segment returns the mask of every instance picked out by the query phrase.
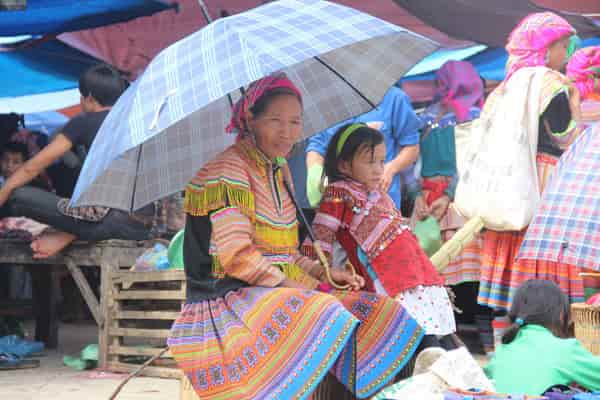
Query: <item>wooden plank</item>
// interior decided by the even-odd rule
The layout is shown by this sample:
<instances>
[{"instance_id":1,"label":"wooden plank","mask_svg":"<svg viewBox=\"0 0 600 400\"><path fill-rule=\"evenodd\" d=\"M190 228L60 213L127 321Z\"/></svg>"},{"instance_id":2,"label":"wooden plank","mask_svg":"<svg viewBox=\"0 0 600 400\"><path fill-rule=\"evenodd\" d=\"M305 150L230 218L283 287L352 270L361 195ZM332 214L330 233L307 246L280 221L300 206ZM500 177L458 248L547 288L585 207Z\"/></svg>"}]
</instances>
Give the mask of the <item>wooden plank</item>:
<instances>
[{"instance_id":1,"label":"wooden plank","mask_svg":"<svg viewBox=\"0 0 600 400\"><path fill-rule=\"evenodd\" d=\"M58 301L60 290L57 271L54 271L55 267L50 265L45 265L46 268L30 268L32 283L32 288L36 318L35 329L35 340L44 342L47 348L53 349L57 347L58 343L59 320L58 313Z\"/></svg>"},{"instance_id":2,"label":"wooden plank","mask_svg":"<svg viewBox=\"0 0 600 400\"><path fill-rule=\"evenodd\" d=\"M99 367L102 369L106 368L108 361L108 354L109 336L108 327L112 322L110 317L111 315L111 307L113 303L111 296L113 288L112 286L111 277L113 267L109 260L106 258L100 262L100 276L101 280L100 291L100 307L103 318L103 324L100 326L98 334L99 342Z\"/></svg>"},{"instance_id":3,"label":"wooden plank","mask_svg":"<svg viewBox=\"0 0 600 400\"><path fill-rule=\"evenodd\" d=\"M186 297L185 291L181 290L133 290L129 291L120 291L114 294L113 298L116 300L178 300L185 301Z\"/></svg>"},{"instance_id":4,"label":"wooden plank","mask_svg":"<svg viewBox=\"0 0 600 400\"><path fill-rule=\"evenodd\" d=\"M126 271L120 271L113 274L113 282L117 283L130 282L152 282L175 281L185 281L186 277L184 271L154 271L148 272Z\"/></svg>"},{"instance_id":5,"label":"wooden plank","mask_svg":"<svg viewBox=\"0 0 600 400\"><path fill-rule=\"evenodd\" d=\"M126 319L149 320L173 320L177 319L181 312L175 311L117 311L113 314L113 318L118 319Z\"/></svg>"},{"instance_id":6,"label":"wooden plank","mask_svg":"<svg viewBox=\"0 0 600 400\"><path fill-rule=\"evenodd\" d=\"M149 329L127 328L121 328L109 327L108 331L110 336L140 337L145 338L158 338L165 339L169 337L170 333L170 329Z\"/></svg>"},{"instance_id":7,"label":"wooden plank","mask_svg":"<svg viewBox=\"0 0 600 400\"><path fill-rule=\"evenodd\" d=\"M182 375L181 369L176 368L171 368L148 366L141 372L141 376L157 377L161 378L180 379ZM130 373L136 370L140 366L136 364L131 364L120 362L109 362L106 369L112 372L121 372Z\"/></svg>"},{"instance_id":8,"label":"wooden plank","mask_svg":"<svg viewBox=\"0 0 600 400\"><path fill-rule=\"evenodd\" d=\"M103 317L101 314L99 302L85 277L80 269L71 258L65 256L65 263L68 269L76 283L99 327L103 325Z\"/></svg>"},{"instance_id":9,"label":"wooden plank","mask_svg":"<svg viewBox=\"0 0 600 400\"><path fill-rule=\"evenodd\" d=\"M116 250L114 262L122 266L131 266L135 261L146 249L151 247L151 242L119 241L107 241L95 243L79 242L75 242L56 256L41 260L32 258L32 253L28 243L15 240L2 239L0 242L0 263L9 264L53 265L64 265L66 256L76 260L78 265L83 266L99 266L101 261L104 249L108 248Z\"/></svg>"},{"instance_id":10,"label":"wooden plank","mask_svg":"<svg viewBox=\"0 0 600 400\"><path fill-rule=\"evenodd\" d=\"M145 356L154 356L160 353L164 349L158 348L143 348L130 346L116 345L110 345L109 348L109 353L112 354L124 355ZM161 358L172 358L171 354L168 350Z\"/></svg>"}]
</instances>

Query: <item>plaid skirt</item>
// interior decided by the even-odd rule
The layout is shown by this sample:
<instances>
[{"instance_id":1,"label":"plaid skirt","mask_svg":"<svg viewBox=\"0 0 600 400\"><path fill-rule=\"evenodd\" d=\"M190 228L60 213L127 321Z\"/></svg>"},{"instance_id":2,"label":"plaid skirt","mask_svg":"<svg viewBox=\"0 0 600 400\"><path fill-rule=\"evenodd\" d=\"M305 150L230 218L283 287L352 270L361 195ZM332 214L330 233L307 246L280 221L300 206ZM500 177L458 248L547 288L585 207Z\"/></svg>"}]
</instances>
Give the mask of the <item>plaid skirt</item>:
<instances>
[{"instance_id":1,"label":"plaid skirt","mask_svg":"<svg viewBox=\"0 0 600 400\"><path fill-rule=\"evenodd\" d=\"M199 397L204 400L281 399L306 399L329 371L352 392L359 398L369 397L388 384L411 358L423 336L422 330L397 301L365 292L335 292L331 295L313 291L285 288L248 287L231 292L220 298L185 305L178 319L174 322L168 344L175 360L189 379Z\"/></svg>"}]
</instances>

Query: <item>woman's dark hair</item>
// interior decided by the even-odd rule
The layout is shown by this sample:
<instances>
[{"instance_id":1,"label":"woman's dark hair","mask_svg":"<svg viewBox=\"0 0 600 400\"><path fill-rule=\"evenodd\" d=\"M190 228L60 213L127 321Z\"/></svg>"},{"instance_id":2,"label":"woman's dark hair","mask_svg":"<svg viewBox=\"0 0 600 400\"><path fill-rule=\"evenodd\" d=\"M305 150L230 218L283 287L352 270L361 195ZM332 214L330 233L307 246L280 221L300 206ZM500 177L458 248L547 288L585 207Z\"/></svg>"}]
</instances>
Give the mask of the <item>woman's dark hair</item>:
<instances>
[{"instance_id":1,"label":"woman's dark hair","mask_svg":"<svg viewBox=\"0 0 600 400\"><path fill-rule=\"evenodd\" d=\"M260 97L250 109L255 118L256 117L264 113L270 104L276 97L284 95L290 95L302 102L296 93L291 89L283 87L279 87L267 91Z\"/></svg>"},{"instance_id":2,"label":"woman's dark hair","mask_svg":"<svg viewBox=\"0 0 600 400\"><path fill-rule=\"evenodd\" d=\"M122 77L120 73L114 68L105 64L100 64L91 67L84 71L79 80L79 90L82 96L87 97L91 95L101 106L110 106L114 105L123 92L126 90L129 85L128 81Z\"/></svg>"},{"instance_id":3,"label":"woman's dark hair","mask_svg":"<svg viewBox=\"0 0 600 400\"><path fill-rule=\"evenodd\" d=\"M384 139L382 134L378 130L371 128L364 124L349 135L343 145L339 156L337 153L337 144L343 132L353 124L346 124L338 129L336 133L329 142L326 154L325 161L324 172L328 179L329 184L345 178L343 174L338 170L338 165L340 160L351 162L357 153L362 150L369 150L373 153L376 146L383 143Z\"/></svg>"},{"instance_id":4,"label":"woman's dark hair","mask_svg":"<svg viewBox=\"0 0 600 400\"><path fill-rule=\"evenodd\" d=\"M4 145L0 153L2 156L7 153L18 153L22 155L24 161L27 161L29 158L29 151L27 145L23 143L17 142L8 142L8 143Z\"/></svg>"},{"instance_id":5,"label":"woman's dark hair","mask_svg":"<svg viewBox=\"0 0 600 400\"><path fill-rule=\"evenodd\" d=\"M518 288L513 299L513 303L508 315L512 325L505 333L502 339L502 343L507 344L512 342L516 337L521 327L528 324L540 325L551 331L555 336L564 338L569 336L570 308L568 298L554 282L545 280L529 280Z\"/></svg>"}]
</instances>

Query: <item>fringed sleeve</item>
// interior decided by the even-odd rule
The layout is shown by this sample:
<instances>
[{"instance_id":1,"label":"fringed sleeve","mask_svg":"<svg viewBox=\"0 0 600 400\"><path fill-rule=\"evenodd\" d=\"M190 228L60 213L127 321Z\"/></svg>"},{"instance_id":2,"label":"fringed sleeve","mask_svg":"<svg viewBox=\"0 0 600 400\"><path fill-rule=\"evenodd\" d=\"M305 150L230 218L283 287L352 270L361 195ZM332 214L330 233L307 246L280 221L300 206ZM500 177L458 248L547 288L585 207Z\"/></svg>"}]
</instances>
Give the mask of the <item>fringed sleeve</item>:
<instances>
[{"instance_id":1,"label":"fringed sleeve","mask_svg":"<svg viewBox=\"0 0 600 400\"><path fill-rule=\"evenodd\" d=\"M253 243L253 226L249 218L237 207L226 207L212 213L210 217L212 228L212 240L215 250L215 257L225 274L253 285L272 287L278 286L285 278L285 274L262 255Z\"/></svg>"}]
</instances>

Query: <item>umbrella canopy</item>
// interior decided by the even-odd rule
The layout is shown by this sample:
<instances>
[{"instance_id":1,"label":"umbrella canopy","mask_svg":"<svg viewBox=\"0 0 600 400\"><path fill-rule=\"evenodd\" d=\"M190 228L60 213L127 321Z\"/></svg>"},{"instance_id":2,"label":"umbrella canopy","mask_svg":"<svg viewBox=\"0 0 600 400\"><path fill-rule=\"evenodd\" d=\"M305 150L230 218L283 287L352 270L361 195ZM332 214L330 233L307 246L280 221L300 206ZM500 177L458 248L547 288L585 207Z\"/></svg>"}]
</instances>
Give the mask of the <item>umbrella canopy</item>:
<instances>
[{"instance_id":1,"label":"umbrella canopy","mask_svg":"<svg viewBox=\"0 0 600 400\"><path fill-rule=\"evenodd\" d=\"M283 70L300 89L304 98L304 132L307 137L347 118L364 113L380 102L388 88L418 61L438 47L436 43L399 27L353 9L325 1L313 0L281 0L215 22L169 47L159 54L112 108L97 136L82 170L74 196L78 204L97 204L125 210L135 209L180 190L203 164L229 145L234 139L223 131L230 117L229 94L235 100L240 88L276 71Z\"/></svg>"},{"instance_id":2,"label":"umbrella canopy","mask_svg":"<svg viewBox=\"0 0 600 400\"><path fill-rule=\"evenodd\" d=\"M517 258L548 260L591 269L600 270L600 123L596 123L594 127L589 129L577 139L573 145L561 157L553 178L545 190L538 210L529 227Z\"/></svg>"},{"instance_id":3,"label":"umbrella canopy","mask_svg":"<svg viewBox=\"0 0 600 400\"><path fill-rule=\"evenodd\" d=\"M173 7L173 5L161 1L149 0L79 0L75 3L71 0L27 0L26 9L0 12L0 36L37 35L55 34L92 28L127 21L142 16L147 16Z\"/></svg>"},{"instance_id":4,"label":"umbrella canopy","mask_svg":"<svg viewBox=\"0 0 600 400\"><path fill-rule=\"evenodd\" d=\"M543 11L554 11L537 5L530 1L520 0L455 0L433 1L411 0L394 0L394 2L432 26L453 37L497 47L504 47L509 34L520 21L528 14ZM580 15L559 13L572 24L581 37L600 36L600 27L590 19Z\"/></svg>"}]
</instances>

